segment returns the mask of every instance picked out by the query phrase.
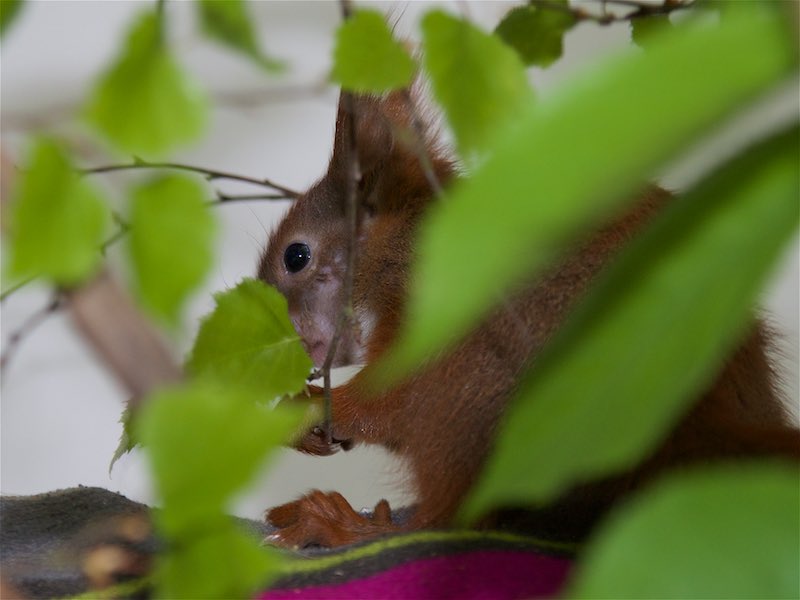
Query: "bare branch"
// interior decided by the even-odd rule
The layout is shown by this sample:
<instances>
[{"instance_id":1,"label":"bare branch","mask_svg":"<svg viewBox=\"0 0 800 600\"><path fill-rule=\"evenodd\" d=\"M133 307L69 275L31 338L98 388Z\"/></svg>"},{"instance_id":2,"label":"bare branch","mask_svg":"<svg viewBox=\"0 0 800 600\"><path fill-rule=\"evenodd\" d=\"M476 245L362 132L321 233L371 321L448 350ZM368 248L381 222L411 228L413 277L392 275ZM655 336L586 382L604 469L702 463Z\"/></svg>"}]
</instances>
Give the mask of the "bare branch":
<instances>
[{"instance_id":1,"label":"bare branch","mask_svg":"<svg viewBox=\"0 0 800 600\"><path fill-rule=\"evenodd\" d=\"M347 128L345 134L347 142L347 175L345 209L345 217L348 229L346 238L345 259L346 265L342 290L342 304L334 333L323 366L316 375L322 374L325 411L325 421L324 426L326 443L332 444L332 410L331 369L336 352L345 328L351 326L353 319L353 309L352 302L356 253L355 247L358 233L357 204L358 183L361 176L357 148L357 138L356 134L357 118L355 103L352 93L341 90L341 100L345 114L350 118L343 120ZM350 16L352 11L349 0L338 0L344 21Z\"/></svg>"},{"instance_id":2,"label":"bare branch","mask_svg":"<svg viewBox=\"0 0 800 600\"><path fill-rule=\"evenodd\" d=\"M210 181L221 179L237 181L272 189L280 193L285 199L297 199L301 193L278 184L266 178L260 179L227 172L178 163L165 162L160 164L137 160L128 164L120 164L108 165L82 170L83 175L91 175L125 170L148 169L173 169L197 173L204 176Z\"/></svg>"},{"instance_id":3,"label":"bare branch","mask_svg":"<svg viewBox=\"0 0 800 600\"><path fill-rule=\"evenodd\" d=\"M326 441L329 445L332 441L331 423L332 419L331 369L335 354L345 328L353 325L353 307L352 303L356 255L356 242L358 234L357 201L358 184L361 176L357 150L357 140L356 136L357 116L354 99L351 93L342 91L341 101L345 112L350 118L345 120L347 127L345 134L348 148L347 155L347 174L345 210L345 217L348 229L346 238L345 259L346 264L342 289L342 303L334 334L321 370L325 402L325 429Z\"/></svg>"},{"instance_id":4,"label":"bare branch","mask_svg":"<svg viewBox=\"0 0 800 600\"><path fill-rule=\"evenodd\" d=\"M103 272L91 282L69 293L70 312L78 329L99 357L120 380L132 396L128 406L134 410L144 396L157 387L178 382L182 379L182 370L153 327L141 314L131 299L107 273Z\"/></svg>"},{"instance_id":5,"label":"bare branch","mask_svg":"<svg viewBox=\"0 0 800 600\"><path fill-rule=\"evenodd\" d=\"M254 194L232 195L227 194L217 191L215 200L208 201L206 205L211 206L219 204L246 201L280 200L287 200L287 197L283 194Z\"/></svg>"}]
</instances>

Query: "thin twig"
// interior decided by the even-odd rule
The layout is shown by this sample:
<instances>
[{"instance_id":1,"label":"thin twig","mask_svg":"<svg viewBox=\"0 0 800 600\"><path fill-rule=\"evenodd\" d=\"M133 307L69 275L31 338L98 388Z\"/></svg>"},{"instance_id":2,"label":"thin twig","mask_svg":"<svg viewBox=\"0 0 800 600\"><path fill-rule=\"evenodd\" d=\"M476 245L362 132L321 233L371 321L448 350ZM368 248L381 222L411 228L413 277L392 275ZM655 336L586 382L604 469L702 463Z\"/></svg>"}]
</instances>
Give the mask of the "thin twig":
<instances>
[{"instance_id":1,"label":"thin twig","mask_svg":"<svg viewBox=\"0 0 800 600\"><path fill-rule=\"evenodd\" d=\"M342 120L345 127L347 168L345 207L345 217L348 229L345 257L346 265L342 287L342 304L336 326L324 363L320 371L323 378L323 389L325 410L324 425L326 443L331 444L333 440L332 431L332 410L331 369L336 352L345 328L350 326L353 320L353 309L352 305L356 252L355 247L358 233L357 204L358 183L361 176L357 148L357 117L354 99L352 93L341 91L341 100L345 115L349 117ZM345 21L352 12L349 0L339 0L342 17Z\"/></svg>"},{"instance_id":2,"label":"thin twig","mask_svg":"<svg viewBox=\"0 0 800 600\"><path fill-rule=\"evenodd\" d=\"M224 179L238 181L269 188L281 193L286 199L295 199L300 197L300 193L285 187L265 178L261 179L210 169L178 163L165 162L161 163L152 163L136 159L135 162L127 164L118 164L101 166L83 170L82 173L86 175L105 173L124 170L147 169L172 169L193 172L205 176L207 180L211 181L219 179Z\"/></svg>"},{"instance_id":3,"label":"thin twig","mask_svg":"<svg viewBox=\"0 0 800 600\"><path fill-rule=\"evenodd\" d=\"M228 203L244 201L279 200L287 200L287 197L283 194L253 194L233 195L225 194L217 191L215 200L208 201L206 204L210 206L224 203Z\"/></svg>"},{"instance_id":4,"label":"thin twig","mask_svg":"<svg viewBox=\"0 0 800 600\"><path fill-rule=\"evenodd\" d=\"M344 330L353 324L353 308L352 303L356 254L356 242L358 234L357 201L358 182L361 176L357 150L356 129L357 117L354 99L351 93L342 91L342 101L345 113L351 117L345 121L347 126L346 135L348 151L347 156L347 176L345 204L345 217L348 229L346 238L345 259L346 264L342 287L342 304L333 337L321 370L323 378L323 387L325 402L325 434L328 445L332 442L332 412L331 367Z\"/></svg>"},{"instance_id":5,"label":"thin twig","mask_svg":"<svg viewBox=\"0 0 800 600\"><path fill-rule=\"evenodd\" d=\"M101 244L100 249L101 254L105 256L109 247L113 245L119 241L127 234L129 230L129 226L120 226L118 230L114 233L106 240Z\"/></svg>"},{"instance_id":6,"label":"thin twig","mask_svg":"<svg viewBox=\"0 0 800 600\"><path fill-rule=\"evenodd\" d=\"M50 316L60 309L63 305L65 301L65 296L60 290L53 292L53 295L46 305L29 316L17 330L13 332L9 338L5 349L0 357L0 375L4 373L7 366L17 350L21 342Z\"/></svg>"}]
</instances>

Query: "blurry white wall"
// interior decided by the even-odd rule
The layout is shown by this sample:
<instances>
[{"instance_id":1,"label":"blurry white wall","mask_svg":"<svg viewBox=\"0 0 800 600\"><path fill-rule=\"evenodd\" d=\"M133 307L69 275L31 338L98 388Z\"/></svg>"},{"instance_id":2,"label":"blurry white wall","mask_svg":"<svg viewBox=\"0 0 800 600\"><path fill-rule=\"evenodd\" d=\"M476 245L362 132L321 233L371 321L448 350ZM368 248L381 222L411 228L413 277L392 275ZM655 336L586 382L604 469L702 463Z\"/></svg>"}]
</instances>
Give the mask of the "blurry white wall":
<instances>
[{"instance_id":1,"label":"blurry white wall","mask_svg":"<svg viewBox=\"0 0 800 600\"><path fill-rule=\"evenodd\" d=\"M253 2L253 16L267 51L288 61L289 71L270 78L247 62L199 38L189 2L167 2L178 57L219 101L208 136L199 144L175 157L176 161L272 179L292 188L304 189L323 173L330 152L337 94L332 87L312 94L306 91L327 78L334 30L340 20L336 2ZM2 380L0 411L0 491L5 494L28 494L81 484L103 486L144 502L154 501L142 454L137 451L121 459L109 475L108 466L120 434L119 416L125 399L124 391L99 365L62 314L51 317L24 340ZM87 86L116 51L132 16L150 5L145 2L49 1L30 2L0 44L1 55L2 145L12 156L21 154L33 126L43 125L74 140L85 139L81 126L66 118L85 96ZM343 491L355 507L370 506L384 496L394 503L405 501L397 465L378 449L362 449L326 458L309 458L287 450L236 505L236 513L257 518L265 508L290 499L313 487ZM199 318L212 308L211 293L235 284L240 278L254 274L257 257L271 226L287 207L286 203L251 202L217 208L223 230L218 249L218 264L188 310L183 334L173 341L181 353L188 349ZM798 285L798 252L796 242L784 259L764 297L764 304L781 333L782 369L791 405L797 407ZM566 37L565 58L551 70L530 74L539 94L546 94L555 82L606 52L628 44L627 27L579 25ZM796 111L796 99L790 90L735 131L728 131L702 150L707 157L726 151L765 120L780 120ZM48 289L32 284L2 303L2 338L4 344L26 317L48 302ZM433 4L425 2L370 2L396 21L400 36L414 35L421 14ZM491 29L514 2L439 2L451 11L467 11L471 18ZM694 155L664 174L666 186L679 190L693 179L699 159ZM110 162L95 153L90 143L78 145L86 166ZM227 184L226 192L252 191Z\"/></svg>"}]
</instances>

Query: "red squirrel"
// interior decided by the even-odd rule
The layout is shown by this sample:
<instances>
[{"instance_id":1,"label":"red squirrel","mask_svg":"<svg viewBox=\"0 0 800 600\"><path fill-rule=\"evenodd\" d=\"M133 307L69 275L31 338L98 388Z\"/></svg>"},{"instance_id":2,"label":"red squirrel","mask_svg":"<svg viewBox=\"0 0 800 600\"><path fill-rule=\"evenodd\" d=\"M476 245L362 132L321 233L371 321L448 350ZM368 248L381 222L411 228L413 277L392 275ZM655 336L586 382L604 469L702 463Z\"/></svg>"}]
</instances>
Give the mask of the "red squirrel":
<instances>
[{"instance_id":1,"label":"red squirrel","mask_svg":"<svg viewBox=\"0 0 800 600\"><path fill-rule=\"evenodd\" d=\"M347 237L345 207L349 159L348 128L354 126L361 177L358 183L358 232L353 295L354 323L340 339L332 365L366 364L348 383L332 389L332 445L316 427L296 444L299 450L322 456L354 443L379 444L407 462L417 506L406 524L394 524L387 502L381 501L370 516L355 512L340 494L315 491L296 501L268 510L267 517L277 529L272 542L290 547L343 545L399 530L447 527L487 458L498 423L527 366L547 342L598 272L671 196L652 185L626 214L596 232L556 265L507 300L452 349L398 385L375 393L368 382L370 367L393 342L403 319L415 232L429 205L437 201L430 172L444 187L457 176L457 169L434 136L423 140L429 160L427 174L417 152L408 145L409 132L420 134L408 94L398 92L381 97L354 96L355 118L339 105L332 158L326 174L296 201L271 235L259 267L259 277L286 295L291 319L317 368L324 362L341 308ZM732 354L716 380L651 457L633 471L576 487L546 509L500 513L484 525L525 527L571 539L583 538L613 503L667 467L718 458L775 454L800 458L800 433L788 427L766 355L767 333L758 322L740 347Z\"/></svg>"}]
</instances>

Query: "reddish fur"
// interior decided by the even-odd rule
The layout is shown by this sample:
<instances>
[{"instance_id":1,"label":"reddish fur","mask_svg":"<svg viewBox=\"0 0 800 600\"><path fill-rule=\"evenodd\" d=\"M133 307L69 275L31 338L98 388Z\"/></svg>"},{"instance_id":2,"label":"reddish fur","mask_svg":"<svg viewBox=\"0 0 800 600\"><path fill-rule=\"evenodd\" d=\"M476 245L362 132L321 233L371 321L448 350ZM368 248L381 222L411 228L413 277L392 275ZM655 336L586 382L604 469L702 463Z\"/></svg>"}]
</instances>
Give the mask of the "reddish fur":
<instances>
[{"instance_id":1,"label":"reddish fur","mask_svg":"<svg viewBox=\"0 0 800 600\"><path fill-rule=\"evenodd\" d=\"M526 367L558 328L577 298L622 244L635 235L671 196L655 186L647 189L631 211L592 236L544 275L515 293L457 346L405 382L375 395L368 392L369 367L393 341L403 317L415 229L433 195L415 154L399 143L394 131L409 128L410 121L402 95L391 95L384 99L358 98L357 139L363 173L361 207L365 211L359 243L353 305L375 315L375 329L365 342L367 366L350 382L333 390L333 434L336 439L381 445L407 460L419 506L406 528L446 527L479 473L494 440L496 426ZM613 502L667 468L716 459L776 454L800 459L800 434L784 424L785 418L764 349L768 342L762 325L756 324L739 349L731 356L712 385L652 456L631 472L574 489L540 515L549 526L575 536L584 535ZM342 131L349 116L339 113L333 160L326 176L295 204L271 238L258 274L288 295L290 307L311 303L312 291L300 280L281 273L281 254L298 230L322 232L321 253L344 247L343 203L347 152ZM273 509L268 516L279 529L275 540L286 545L341 545L395 530L383 507L373 519L354 513L340 496L314 492L298 501ZM430 145L438 178L445 183L454 176L453 166ZM312 431L298 446L317 455L334 452ZM344 353L337 362L348 362Z\"/></svg>"}]
</instances>

